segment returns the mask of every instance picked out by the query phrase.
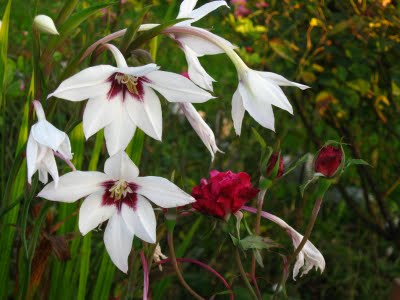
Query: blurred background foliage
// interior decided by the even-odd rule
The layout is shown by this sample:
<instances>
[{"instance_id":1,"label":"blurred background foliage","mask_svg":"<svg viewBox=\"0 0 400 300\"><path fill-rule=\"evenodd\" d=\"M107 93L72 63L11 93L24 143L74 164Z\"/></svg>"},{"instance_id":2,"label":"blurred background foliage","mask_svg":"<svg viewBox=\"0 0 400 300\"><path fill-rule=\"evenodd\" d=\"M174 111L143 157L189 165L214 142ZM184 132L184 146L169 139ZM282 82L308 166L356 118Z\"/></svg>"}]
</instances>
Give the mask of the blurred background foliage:
<instances>
[{"instance_id":1,"label":"blurred background foliage","mask_svg":"<svg viewBox=\"0 0 400 300\"><path fill-rule=\"evenodd\" d=\"M389 295L393 279L400 276L400 228L399 223L400 199L400 125L398 121L400 110L400 17L398 1L382 0L256 1L235 0L230 3L232 9L223 8L195 24L226 38L238 46L238 53L251 68L279 73L289 79L309 85L311 89L301 92L291 88L284 89L294 107L294 117L276 108L276 133L263 129L246 114L240 138L235 136L230 115L231 99L237 85L236 71L224 54L200 58L206 70L216 79L215 94L218 98L205 104L196 105L216 134L218 144L225 154L218 154L214 163L210 165L210 155L188 123L171 104L163 103L163 144L146 137L140 165L141 173L170 177L173 172L176 183L188 192L212 169L249 172L256 183L260 173L258 164L260 148L252 133L252 126L274 147L281 150L287 166L305 153L315 153L326 140L336 139L348 143L347 155L368 161L372 167L359 166L351 168L330 192L323 206L311 239L324 255L328 266L322 276L314 271L295 282L289 279L287 290L290 299L385 299ZM25 294L28 299L84 299L141 298L142 274L132 271L128 277L115 269L105 252L101 232L95 232L82 239L77 228L77 215L79 204L46 203L34 197L35 188L27 187L23 163L23 148L32 114L30 108L33 50L31 23L36 14L46 14L54 18L59 29L70 17L92 8L92 13L65 35L65 39L41 62L40 95L42 100L67 76L91 64L110 63L111 56L102 53L94 62L87 59L71 71L67 68L88 46L103 36L132 24L145 5L155 4L144 20L153 24L176 18L180 1L148 1L127 0L118 2L96 1L48 1L16 1L11 3L8 45L8 53L4 51L5 40L3 35L1 63L2 95L0 122L1 130L1 223L0 298L13 299ZM223 274L234 287L238 299L248 299L233 265L229 243L219 225L214 229L214 221L206 217L191 216L180 219L176 242L178 256L195 258L209 264ZM73 148L75 165L82 169L101 169L107 156L100 133L85 143L80 125L83 105L53 99L45 103L51 120L56 126L69 132ZM311 160L276 184L266 197L265 209L283 218L300 232L304 232L313 204L309 195L301 198L298 186L310 176ZM179 285L170 266L166 265L163 272L154 267L151 273L151 287L153 299L187 299L188 295ZM183 53L167 37L159 36L156 62L164 69L180 73L187 69ZM275 251L263 253L265 267L258 269L260 287L268 298L282 271L282 259ZM184 265L184 275L194 289L204 295L212 295L224 291L224 286L198 268ZM282 244L286 253L292 251L291 241L276 226L264 221L261 232ZM161 215L158 219L162 250L167 248L163 234L165 230ZM41 35L41 54L52 42L52 37ZM139 270L138 253L133 252L130 270ZM0 3L0 16L6 12L7 0ZM132 65L139 63L134 52L129 58ZM59 12L69 8L65 19ZM222 293L215 298L228 299Z\"/></svg>"}]
</instances>

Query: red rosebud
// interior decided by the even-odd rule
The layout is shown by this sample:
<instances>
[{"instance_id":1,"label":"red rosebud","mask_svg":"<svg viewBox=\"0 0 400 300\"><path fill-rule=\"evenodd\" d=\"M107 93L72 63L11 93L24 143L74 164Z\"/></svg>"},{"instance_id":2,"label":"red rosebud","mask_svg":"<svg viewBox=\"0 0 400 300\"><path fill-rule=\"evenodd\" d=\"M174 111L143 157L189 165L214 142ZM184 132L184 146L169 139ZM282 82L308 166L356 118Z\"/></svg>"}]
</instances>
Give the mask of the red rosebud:
<instances>
[{"instance_id":1,"label":"red rosebud","mask_svg":"<svg viewBox=\"0 0 400 300\"><path fill-rule=\"evenodd\" d=\"M192 196L197 200L193 204L193 208L205 214L212 215L218 218L225 219L230 214L236 213L247 202L253 198L258 194L259 190L252 187L249 174L242 172L236 174L230 171L224 172L214 170L210 172L210 177L208 180L203 178L198 186L195 186L192 190Z\"/></svg>"},{"instance_id":2,"label":"red rosebud","mask_svg":"<svg viewBox=\"0 0 400 300\"><path fill-rule=\"evenodd\" d=\"M276 165L279 154L278 152L272 154L267 164L266 171L267 177L270 177L275 166ZM278 171L276 175L276 178L278 178L282 176L284 172L284 164L283 157L284 156L280 155Z\"/></svg>"},{"instance_id":3,"label":"red rosebud","mask_svg":"<svg viewBox=\"0 0 400 300\"><path fill-rule=\"evenodd\" d=\"M319 152L315 161L314 169L316 173L320 173L329 178L334 176L342 162L343 156L342 149L331 145L329 145L322 148Z\"/></svg>"}]
</instances>

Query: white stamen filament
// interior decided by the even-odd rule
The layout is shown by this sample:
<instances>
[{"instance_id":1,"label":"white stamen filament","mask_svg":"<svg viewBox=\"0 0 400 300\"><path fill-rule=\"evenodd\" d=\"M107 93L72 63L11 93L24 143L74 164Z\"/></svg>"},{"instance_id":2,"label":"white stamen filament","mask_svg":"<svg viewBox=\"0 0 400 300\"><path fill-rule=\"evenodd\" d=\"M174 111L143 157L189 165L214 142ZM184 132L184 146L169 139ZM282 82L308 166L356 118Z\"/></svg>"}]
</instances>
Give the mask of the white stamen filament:
<instances>
[{"instance_id":1,"label":"white stamen filament","mask_svg":"<svg viewBox=\"0 0 400 300\"><path fill-rule=\"evenodd\" d=\"M133 192L128 183L129 182L127 182L123 180L120 180L116 182L115 183L109 190L111 193L111 197L114 198L114 201L118 201L126 197L128 193L133 193Z\"/></svg>"}]
</instances>

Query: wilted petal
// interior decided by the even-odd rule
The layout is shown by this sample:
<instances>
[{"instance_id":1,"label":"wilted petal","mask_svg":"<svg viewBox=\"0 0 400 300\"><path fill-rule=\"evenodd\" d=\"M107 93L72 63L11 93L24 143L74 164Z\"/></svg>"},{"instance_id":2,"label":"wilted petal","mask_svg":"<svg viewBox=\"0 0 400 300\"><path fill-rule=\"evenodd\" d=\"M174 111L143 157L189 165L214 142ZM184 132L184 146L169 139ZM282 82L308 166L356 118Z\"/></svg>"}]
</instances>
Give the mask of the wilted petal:
<instances>
[{"instance_id":1,"label":"wilted petal","mask_svg":"<svg viewBox=\"0 0 400 300\"><path fill-rule=\"evenodd\" d=\"M163 95L168 101L173 102L187 102L200 103L208 101L210 99L215 98L211 94L204 90L198 87L191 81L184 76L169 72L159 71L154 71L146 76L152 83L145 83Z\"/></svg>"},{"instance_id":2,"label":"wilted petal","mask_svg":"<svg viewBox=\"0 0 400 300\"><path fill-rule=\"evenodd\" d=\"M244 117L245 111L244 104L243 106L243 101L238 88L235 92L233 96L232 103L232 117L235 131L237 135L241 135L242 122Z\"/></svg>"},{"instance_id":3,"label":"wilted petal","mask_svg":"<svg viewBox=\"0 0 400 300\"><path fill-rule=\"evenodd\" d=\"M200 63L200 62L195 53L188 47L184 45L182 49L183 49L188 65L188 72L190 79L191 80L195 83L202 88L212 91L213 91L213 87L212 83L216 81L205 71L205 70Z\"/></svg>"},{"instance_id":4,"label":"wilted petal","mask_svg":"<svg viewBox=\"0 0 400 300\"><path fill-rule=\"evenodd\" d=\"M191 20L184 21L180 23L177 24L180 25L189 25L199 20L210 13L211 12L222 6L226 6L229 7L225 1L212 1L208 3L207 3L200 7L194 10L189 14L183 17L191 18Z\"/></svg>"},{"instance_id":5,"label":"wilted petal","mask_svg":"<svg viewBox=\"0 0 400 300\"><path fill-rule=\"evenodd\" d=\"M100 172L88 172L74 171L64 175L59 178L58 186L56 189L54 181L45 186L42 190L37 196L44 198L48 200L66 202L73 202L77 200L90 194L94 193L103 189L101 183L106 181L110 179L109 176Z\"/></svg>"},{"instance_id":6,"label":"wilted petal","mask_svg":"<svg viewBox=\"0 0 400 300\"><path fill-rule=\"evenodd\" d=\"M111 86L110 82L107 81L110 76L116 72L117 72L117 68L107 65L100 65L96 66L87 68L67 79L63 81L57 89L51 94L47 97L49 98L53 96L64 99L72 101L80 101L98 96L105 95L109 90Z\"/></svg>"},{"instance_id":7,"label":"wilted petal","mask_svg":"<svg viewBox=\"0 0 400 300\"><path fill-rule=\"evenodd\" d=\"M192 127L196 132L204 144L210 152L212 157L213 162L215 154L217 151L222 152L218 148L216 144L215 135L211 129L196 110L191 103L181 103L180 105L182 110Z\"/></svg>"},{"instance_id":8,"label":"wilted petal","mask_svg":"<svg viewBox=\"0 0 400 300\"><path fill-rule=\"evenodd\" d=\"M129 143L133 137L136 127L131 120L126 109L122 107L119 113L119 116L114 119L115 120L105 127L104 134L106 142L107 149L110 156L114 155L120 151L125 150Z\"/></svg>"},{"instance_id":9,"label":"wilted petal","mask_svg":"<svg viewBox=\"0 0 400 300\"><path fill-rule=\"evenodd\" d=\"M239 83L239 92L242 97L244 107L255 120L261 125L274 131L275 130L274 123L274 116L271 104L265 101L266 94L255 94L248 91L246 87L241 83Z\"/></svg>"},{"instance_id":10,"label":"wilted petal","mask_svg":"<svg viewBox=\"0 0 400 300\"><path fill-rule=\"evenodd\" d=\"M83 115L83 128L86 139L90 137L101 129L110 124L118 115L121 110L122 103L117 99L108 100L107 95L103 95L95 98L90 98L87 103Z\"/></svg>"},{"instance_id":11,"label":"wilted petal","mask_svg":"<svg viewBox=\"0 0 400 300\"><path fill-rule=\"evenodd\" d=\"M37 165L36 161L38 153L38 145L34 138L33 137L32 132L30 132L27 144L26 154L27 168L28 183L31 184L31 179L33 175L37 170Z\"/></svg>"},{"instance_id":12,"label":"wilted petal","mask_svg":"<svg viewBox=\"0 0 400 300\"><path fill-rule=\"evenodd\" d=\"M122 218L123 218L127 226L127 228L139 238L149 243L156 243L156 220L153 208L152 207L148 200L138 194L135 210L125 204L123 204L121 211Z\"/></svg>"},{"instance_id":13,"label":"wilted petal","mask_svg":"<svg viewBox=\"0 0 400 300\"><path fill-rule=\"evenodd\" d=\"M127 181L131 181L135 179L139 175L139 171L137 167L129 157L124 151L121 151L106 160L104 168L105 173L114 179L122 179Z\"/></svg>"},{"instance_id":14,"label":"wilted petal","mask_svg":"<svg viewBox=\"0 0 400 300\"><path fill-rule=\"evenodd\" d=\"M157 140L161 141L162 137L162 113L160 101L158 97L154 91L150 87L144 86L143 89L144 92L143 101L140 101L129 95L126 104L126 108L130 117L134 124L141 129L148 135Z\"/></svg>"},{"instance_id":15,"label":"wilted petal","mask_svg":"<svg viewBox=\"0 0 400 300\"><path fill-rule=\"evenodd\" d=\"M157 205L164 208L168 208L180 206L188 204L195 202L195 199L188 194L183 191L178 187L174 184L166 179L160 177L149 176L145 177L140 177L136 178L133 182L137 184L138 188L137 193L144 196L153 202Z\"/></svg>"},{"instance_id":16,"label":"wilted petal","mask_svg":"<svg viewBox=\"0 0 400 300\"><path fill-rule=\"evenodd\" d=\"M297 87L303 90L310 88L310 87L305 85L294 82L288 80L284 77L278 74L270 72L257 72L264 78L272 81L276 84L280 86L292 86Z\"/></svg>"},{"instance_id":17,"label":"wilted petal","mask_svg":"<svg viewBox=\"0 0 400 300\"><path fill-rule=\"evenodd\" d=\"M38 143L51 149L55 151L60 151L66 159L72 159L71 148L69 139L66 133L58 129L46 120L42 120L32 126L31 131L32 136Z\"/></svg>"},{"instance_id":18,"label":"wilted petal","mask_svg":"<svg viewBox=\"0 0 400 300\"><path fill-rule=\"evenodd\" d=\"M116 213L116 206L112 205L102 205L103 190L89 195L83 202L80 208L79 215L79 229L83 236L89 232L97 227L102 223L107 220Z\"/></svg>"},{"instance_id":19,"label":"wilted petal","mask_svg":"<svg viewBox=\"0 0 400 300\"><path fill-rule=\"evenodd\" d=\"M128 257L131 251L134 234L129 231L123 219L119 213L115 213L109 220L104 234L104 243L112 261L119 269L125 273L127 273L128 269Z\"/></svg>"},{"instance_id":20,"label":"wilted petal","mask_svg":"<svg viewBox=\"0 0 400 300\"><path fill-rule=\"evenodd\" d=\"M48 148L44 151L46 151L46 153L40 162L40 168L47 171L52 177L54 181L56 189L58 186L59 176L57 166L54 155L51 149ZM43 185L47 183L47 178L42 181Z\"/></svg>"}]
</instances>

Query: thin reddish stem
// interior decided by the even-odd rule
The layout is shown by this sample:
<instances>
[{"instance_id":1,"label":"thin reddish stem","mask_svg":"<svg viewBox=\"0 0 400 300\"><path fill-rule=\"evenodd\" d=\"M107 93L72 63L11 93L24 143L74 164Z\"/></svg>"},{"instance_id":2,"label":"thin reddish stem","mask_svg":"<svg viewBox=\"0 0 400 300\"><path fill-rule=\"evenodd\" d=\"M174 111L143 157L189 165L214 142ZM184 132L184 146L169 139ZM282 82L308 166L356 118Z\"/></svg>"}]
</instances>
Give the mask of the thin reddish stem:
<instances>
[{"instance_id":1,"label":"thin reddish stem","mask_svg":"<svg viewBox=\"0 0 400 300\"><path fill-rule=\"evenodd\" d=\"M228 283L223 276L214 269L208 265L197 260L188 258L177 258L175 259L179 262L183 262L195 264L203 268L218 278L230 292L230 300L234 300L234 296L233 291L231 287ZM166 264L164 263L172 262L172 258L168 258L158 262L157 264Z\"/></svg>"},{"instance_id":2,"label":"thin reddish stem","mask_svg":"<svg viewBox=\"0 0 400 300\"><path fill-rule=\"evenodd\" d=\"M143 300L147 300L148 299L149 287L149 271L147 261L143 251L141 251L140 254L142 264L143 268L144 278L144 287L143 296Z\"/></svg>"}]
</instances>

